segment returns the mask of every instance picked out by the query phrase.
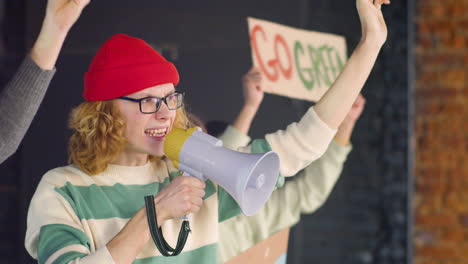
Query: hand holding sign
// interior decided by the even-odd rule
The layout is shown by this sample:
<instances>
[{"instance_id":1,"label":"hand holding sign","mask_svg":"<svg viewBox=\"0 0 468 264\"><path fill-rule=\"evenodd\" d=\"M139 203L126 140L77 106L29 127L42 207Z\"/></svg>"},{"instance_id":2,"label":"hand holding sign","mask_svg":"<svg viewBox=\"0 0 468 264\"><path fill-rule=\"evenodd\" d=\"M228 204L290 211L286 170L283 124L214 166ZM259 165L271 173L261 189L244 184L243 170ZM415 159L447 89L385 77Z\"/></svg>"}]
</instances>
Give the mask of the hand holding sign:
<instances>
[{"instance_id":1,"label":"hand holding sign","mask_svg":"<svg viewBox=\"0 0 468 264\"><path fill-rule=\"evenodd\" d=\"M261 72L258 67L253 67L242 77L243 87L244 101L244 105L256 108L258 108L262 101L264 96L263 77Z\"/></svg>"},{"instance_id":2,"label":"hand holding sign","mask_svg":"<svg viewBox=\"0 0 468 264\"><path fill-rule=\"evenodd\" d=\"M313 108L322 121L331 128L338 128L347 114L361 90L369 75L387 35L386 25L380 9L382 4L390 4L389 0L355 0L362 27L362 37L360 42L346 64L344 66L345 42L344 38L328 34L288 28L274 23L248 18L252 52L253 63L260 68L267 80L266 85L273 87L265 91L295 98L318 101Z\"/></svg>"},{"instance_id":3,"label":"hand holding sign","mask_svg":"<svg viewBox=\"0 0 468 264\"><path fill-rule=\"evenodd\" d=\"M335 142L343 146L349 145L352 133L357 120L358 120L362 113L365 105L366 99L360 94L359 94L348 113L343 121L339 127L337 132L334 138Z\"/></svg>"},{"instance_id":4,"label":"hand holding sign","mask_svg":"<svg viewBox=\"0 0 468 264\"><path fill-rule=\"evenodd\" d=\"M346 43L343 37L331 34L302 30L258 19L248 18L251 43L253 64L258 67L264 77L262 81L266 92L301 99L316 101L326 92L340 72L346 60Z\"/></svg>"},{"instance_id":5,"label":"hand holding sign","mask_svg":"<svg viewBox=\"0 0 468 264\"><path fill-rule=\"evenodd\" d=\"M348 113L344 121L343 122L349 121L352 122L356 122L357 120L360 116L364 108L366 101L362 94L359 94Z\"/></svg>"}]
</instances>

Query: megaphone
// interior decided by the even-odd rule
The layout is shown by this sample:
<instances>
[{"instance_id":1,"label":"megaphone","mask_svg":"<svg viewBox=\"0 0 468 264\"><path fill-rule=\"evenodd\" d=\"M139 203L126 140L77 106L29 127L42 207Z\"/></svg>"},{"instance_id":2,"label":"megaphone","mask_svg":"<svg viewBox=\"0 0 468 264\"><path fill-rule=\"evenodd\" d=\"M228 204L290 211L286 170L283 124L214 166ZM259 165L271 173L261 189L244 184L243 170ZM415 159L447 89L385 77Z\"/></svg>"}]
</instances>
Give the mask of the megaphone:
<instances>
[{"instance_id":1,"label":"megaphone","mask_svg":"<svg viewBox=\"0 0 468 264\"><path fill-rule=\"evenodd\" d=\"M276 184L279 173L279 158L278 154L272 151L266 153L256 154L244 153L235 151L222 147L222 141L201 131L197 126L186 130L177 128L173 128L166 136L164 144L164 152L174 163L175 167L189 174L202 180L209 179L221 186L235 199L244 214L248 216L252 215L262 208L270 196Z\"/></svg>"}]
</instances>

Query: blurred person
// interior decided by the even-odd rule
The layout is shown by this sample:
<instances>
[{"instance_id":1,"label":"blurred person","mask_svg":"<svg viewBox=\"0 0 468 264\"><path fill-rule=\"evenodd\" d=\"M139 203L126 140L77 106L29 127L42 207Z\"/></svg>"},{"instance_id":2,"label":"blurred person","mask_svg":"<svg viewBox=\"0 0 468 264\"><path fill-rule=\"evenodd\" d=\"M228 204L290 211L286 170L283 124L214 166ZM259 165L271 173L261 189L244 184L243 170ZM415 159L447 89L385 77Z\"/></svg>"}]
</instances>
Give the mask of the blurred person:
<instances>
[{"instance_id":1,"label":"blurred person","mask_svg":"<svg viewBox=\"0 0 468 264\"><path fill-rule=\"evenodd\" d=\"M334 138L323 155L282 185L276 186L283 187L274 191L267 202L261 210L253 216L238 215L220 224L220 259L222 263L226 262L281 230L295 225L300 219L301 214L309 214L317 210L327 199L342 171L343 166L351 149L350 139L353 129L363 110L365 103L364 97L359 95L338 130ZM250 139L248 132L264 96L262 80L262 75L258 68L252 68L243 78L243 86L244 104L241 111L231 126L227 127L224 133L218 137L223 140L223 145L232 149L237 149L249 143ZM215 122L207 125L213 134L213 129L217 132L221 130L222 122Z\"/></svg>"},{"instance_id":2,"label":"blurred person","mask_svg":"<svg viewBox=\"0 0 468 264\"><path fill-rule=\"evenodd\" d=\"M43 99L51 80L55 73L55 64L65 39L70 29L77 20L85 6L91 1L89 0L49 0L47 4L46 14L38 37L29 54L27 54L16 73L4 88L0 94L0 163L2 163L16 151L32 121Z\"/></svg>"}]
</instances>

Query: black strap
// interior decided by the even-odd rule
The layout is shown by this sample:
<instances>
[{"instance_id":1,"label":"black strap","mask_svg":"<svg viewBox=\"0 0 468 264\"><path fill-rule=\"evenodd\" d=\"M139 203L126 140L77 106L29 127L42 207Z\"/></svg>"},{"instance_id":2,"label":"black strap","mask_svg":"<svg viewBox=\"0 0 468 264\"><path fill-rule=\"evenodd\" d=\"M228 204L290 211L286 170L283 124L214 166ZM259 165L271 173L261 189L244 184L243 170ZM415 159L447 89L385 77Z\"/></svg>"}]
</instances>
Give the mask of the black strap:
<instances>
[{"instance_id":1,"label":"black strap","mask_svg":"<svg viewBox=\"0 0 468 264\"><path fill-rule=\"evenodd\" d=\"M178 256L184 247L190 232L190 228L188 220L184 220L182 224L178 239L177 244L175 249L170 246L166 241L163 236L162 229L158 226L156 212L154 202L154 195L145 196L145 203L148 223L151 236L156 246L163 256Z\"/></svg>"}]
</instances>

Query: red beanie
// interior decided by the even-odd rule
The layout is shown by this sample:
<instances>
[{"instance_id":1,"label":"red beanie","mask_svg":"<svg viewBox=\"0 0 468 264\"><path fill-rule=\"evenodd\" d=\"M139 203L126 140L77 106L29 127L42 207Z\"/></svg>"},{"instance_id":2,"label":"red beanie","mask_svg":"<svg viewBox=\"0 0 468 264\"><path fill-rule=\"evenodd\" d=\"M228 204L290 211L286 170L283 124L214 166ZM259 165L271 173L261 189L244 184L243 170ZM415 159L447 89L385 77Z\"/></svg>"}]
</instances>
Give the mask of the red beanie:
<instances>
[{"instance_id":1,"label":"red beanie","mask_svg":"<svg viewBox=\"0 0 468 264\"><path fill-rule=\"evenodd\" d=\"M83 95L84 99L88 101L98 101L107 100L130 94L153 86L168 83L172 83L175 87L179 81L179 76L177 70L173 64L168 61L143 40L122 34L117 34L104 43L95 56L91 63L88 71L85 75L85 85Z\"/></svg>"}]
</instances>

